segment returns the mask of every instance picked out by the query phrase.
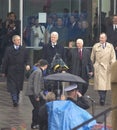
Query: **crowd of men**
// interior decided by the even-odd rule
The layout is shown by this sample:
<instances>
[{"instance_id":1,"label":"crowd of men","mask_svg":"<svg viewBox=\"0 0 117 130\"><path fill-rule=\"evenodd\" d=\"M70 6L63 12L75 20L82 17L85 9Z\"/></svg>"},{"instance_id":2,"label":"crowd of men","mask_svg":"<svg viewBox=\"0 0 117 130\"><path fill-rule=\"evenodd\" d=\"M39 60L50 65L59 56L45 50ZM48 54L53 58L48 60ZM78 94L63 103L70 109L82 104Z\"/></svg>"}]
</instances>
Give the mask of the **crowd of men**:
<instances>
[{"instance_id":1,"label":"crowd of men","mask_svg":"<svg viewBox=\"0 0 117 130\"><path fill-rule=\"evenodd\" d=\"M42 46L42 65L39 61L39 64L30 76L35 75L32 79L29 77L30 85L34 83L31 87L35 91L28 95L30 100L34 107L34 109L32 112L35 116L35 107L34 105L40 102L41 83L44 82L43 76L53 73L59 72L66 71L72 74L79 76L86 81L86 84L81 84L79 83L76 85L79 92L82 96L87 92L89 84L89 79L94 75L94 88L98 91L99 95L99 102L101 106L105 105L106 96L106 92L111 89L110 85L111 75L110 69L112 64L116 61L117 41L117 15L114 15L112 19L112 23L106 28L105 32L100 33L98 40L94 42L91 51L83 46L90 46L93 40L90 39L90 32L86 31L88 24L86 20L78 21L74 15L71 15L68 20L69 20L69 24L64 24L62 17L56 17L56 22L51 24L51 30L48 23L49 22L52 21L51 17L48 17L48 21L46 25L38 23L38 18L34 19L34 26L31 20L31 32L25 32L24 39L24 43L21 43L20 34L20 24L19 20L16 20L15 12L9 12L6 21L2 23L2 28L0 34L1 34L0 39L0 44L1 48L0 52L2 68L2 75L7 77L7 87L9 92L10 92L14 107L17 107L19 104L19 94L23 89L23 85L25 69L30 71L29 53L28 53L24 44L28 46L36 46L34 47ZM53 66L52 65L54 58L57 54L59 57L59 62ZM43 85L43 90L51 91L47 85L46 89L45 89ZM32 128L37 126L39 124L35 124L34 125L32 121ZM60 68L63 63L65 64L63 70ZM66 50L64 47L69 44L69 46ZM36 86L35 79L39 82ZM57 85L56 83L48 84L49 85ZM57 90L54 90L56 96ZM42 78L39 81L39 76ZM73 42L74 46L70 43ZM62 63L60 62L62 58Z\"/></svg>"}]
</instances>

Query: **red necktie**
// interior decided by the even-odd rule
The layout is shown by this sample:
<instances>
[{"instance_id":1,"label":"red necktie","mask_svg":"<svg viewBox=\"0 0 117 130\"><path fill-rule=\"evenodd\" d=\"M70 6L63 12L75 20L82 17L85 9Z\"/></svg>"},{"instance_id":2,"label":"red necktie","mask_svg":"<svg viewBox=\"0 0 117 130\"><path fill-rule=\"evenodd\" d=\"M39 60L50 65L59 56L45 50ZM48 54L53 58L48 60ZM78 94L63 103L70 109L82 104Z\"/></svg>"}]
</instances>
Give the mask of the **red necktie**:
<instances>
[{"instance_id":1,"label":"red necktie","mask_svg":"<svg viewBox=\"0 0 117 130\"><path fill-rule=\"evenodd\" d=\"M80 48L79 53L80 59L82 59L82 50Z\"/></svg>"}]
</instances>

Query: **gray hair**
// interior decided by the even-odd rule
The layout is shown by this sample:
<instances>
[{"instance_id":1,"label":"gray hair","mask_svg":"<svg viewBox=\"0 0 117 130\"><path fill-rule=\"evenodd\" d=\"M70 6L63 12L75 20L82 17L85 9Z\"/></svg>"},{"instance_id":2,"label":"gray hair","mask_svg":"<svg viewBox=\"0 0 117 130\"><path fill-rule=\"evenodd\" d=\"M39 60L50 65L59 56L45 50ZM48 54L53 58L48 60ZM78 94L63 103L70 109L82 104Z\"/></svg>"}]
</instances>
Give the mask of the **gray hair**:
<instances>
[{"instance_id":1,"label":"gray hair","mask_svg":"<svg viewBox=\"0 0 117 130\"><path fill-rule=\"evenodd\" d=\"M52 37L53 35L56 36L58 39L59 35L57 32L52 32L51 35Z\"/></svg>"},{"instance_id":2,"label":"gray hair","mask_svg":"<svg viewBox=\"0 0 117 130\"><path fill-rule=\"evenodd\" d=\"M15 35L12 37L12 41L13 41L17 38L21 38L20 37L19 35Z\"/></svg>"},{"instance_id":3,"label":"gray hair","mask_svg":"<svg viewBox=\"0 0 117 130\"><path fill-rule=\"evenodd\" d=\"M84 44L83 39L78 39L77 38L76 43L81 43L83 45Z\"/></svg>"}]
</instances>

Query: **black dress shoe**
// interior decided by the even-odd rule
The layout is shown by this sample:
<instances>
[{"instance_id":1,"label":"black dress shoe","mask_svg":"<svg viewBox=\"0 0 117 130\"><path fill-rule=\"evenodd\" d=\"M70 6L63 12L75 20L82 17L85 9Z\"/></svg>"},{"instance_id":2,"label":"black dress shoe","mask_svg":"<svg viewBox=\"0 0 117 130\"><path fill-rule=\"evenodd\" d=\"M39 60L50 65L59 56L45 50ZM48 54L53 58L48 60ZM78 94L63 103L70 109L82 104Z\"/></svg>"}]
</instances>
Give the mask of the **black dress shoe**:
<instances>
[{"instance_id":1,"label":"black dress shoe","mask_svg":"<svg viewBox=\"0 0 117 130\"><path fill-rule=\"evenodd\" d=\"M13 103L13 106L16 107L18 106L18 103Z\"/></svg>"}]
</instances>

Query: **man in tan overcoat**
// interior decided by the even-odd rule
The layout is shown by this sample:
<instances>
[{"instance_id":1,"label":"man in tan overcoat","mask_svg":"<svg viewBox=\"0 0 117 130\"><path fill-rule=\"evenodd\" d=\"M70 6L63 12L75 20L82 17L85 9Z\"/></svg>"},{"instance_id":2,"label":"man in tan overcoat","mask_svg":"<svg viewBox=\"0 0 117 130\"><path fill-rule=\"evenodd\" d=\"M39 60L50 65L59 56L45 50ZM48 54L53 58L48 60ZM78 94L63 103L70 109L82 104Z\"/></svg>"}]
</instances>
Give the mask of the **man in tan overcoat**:
<instances>
[{"instance_id":1,"label":"man in tan overcoat","mask_svg":"<svg viewBox=\"0 0 117 130\"><path fill-rule=\"evenodd\" d=\"M117 60L113 65L112 63L111 74L111 82L112 96L112 107L116 107L117 105ZM112 111L112 128L113 130L117 130L117 109L116 109Z\"/></svg>"},{"instance_id":2,"label":"man in tan overcoat","mask_svg":"<svg viewBox=\"0 0 117 130\"><path fill-rule=\"evenodd\" d=\"M99 42L94 45L92 49L91 58L94 68L94 89L99 91L98 92L100 97L100 105L105 105L106 94L107 90L111 90L111 68L112 62L113 64L116 60L116 57L114 48L112 44L107 42L107 37L105 33L101 33L99 38Z\"/></svg>"}]
</instances>

